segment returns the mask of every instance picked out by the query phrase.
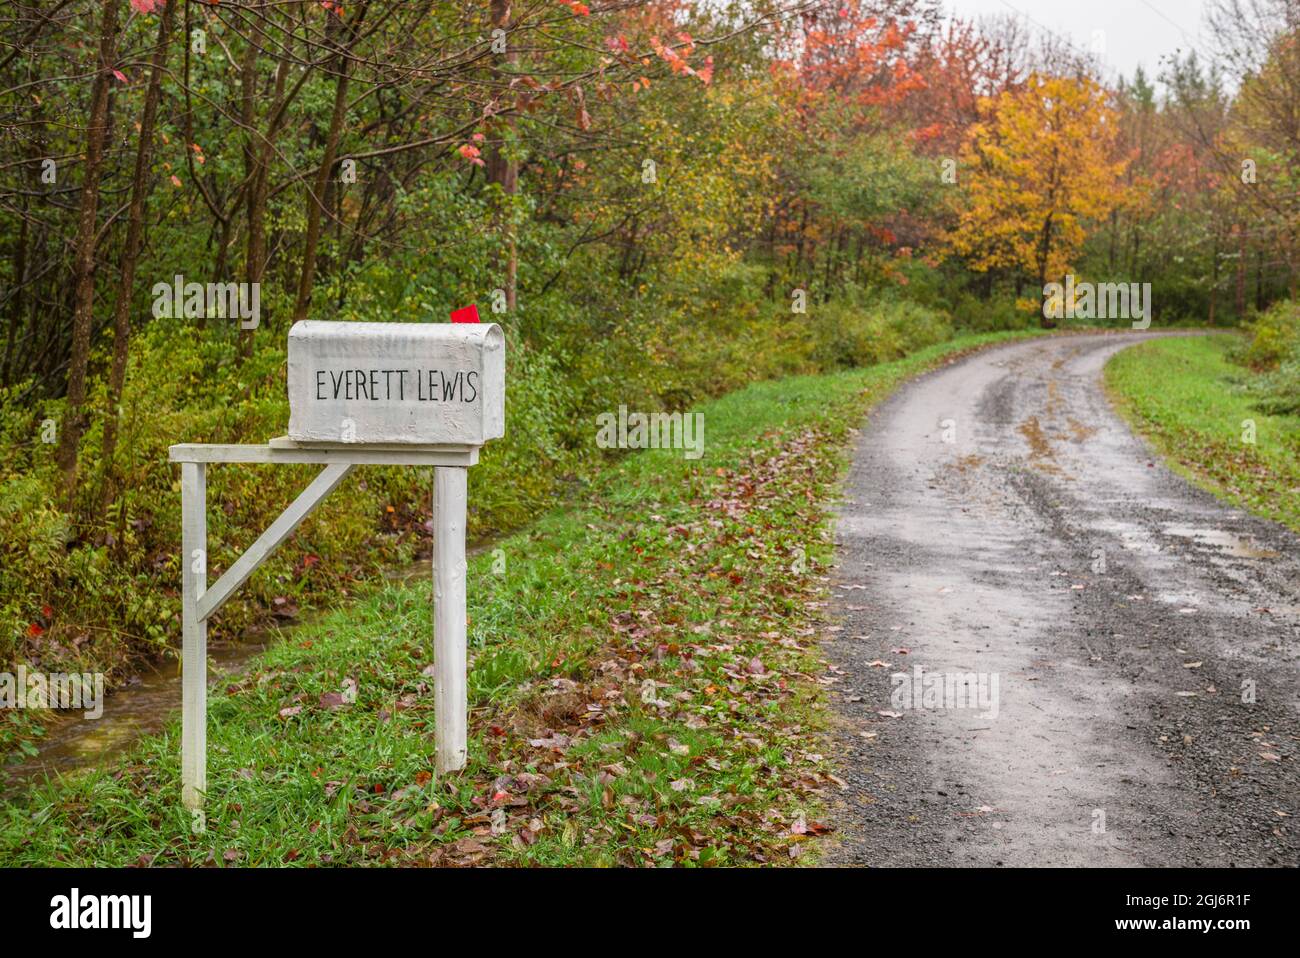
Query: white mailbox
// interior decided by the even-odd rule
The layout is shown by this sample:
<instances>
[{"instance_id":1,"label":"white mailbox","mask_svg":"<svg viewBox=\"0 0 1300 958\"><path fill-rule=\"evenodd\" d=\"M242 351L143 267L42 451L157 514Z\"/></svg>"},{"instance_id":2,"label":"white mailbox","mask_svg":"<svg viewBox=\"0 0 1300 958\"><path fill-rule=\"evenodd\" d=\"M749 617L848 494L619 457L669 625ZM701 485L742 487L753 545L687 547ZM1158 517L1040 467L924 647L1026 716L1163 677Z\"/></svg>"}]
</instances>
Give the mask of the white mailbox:
<instances>
[{"instance_id":1,"label":"white mailbox","mask_svg":"<svg viewBox=\"0 0 1300 958\"><path fill-rule=\"evenodd\" d=\"M480 445L504 434L505 390L505 338L497 324L367 323L305 320L293 324L288 339L289 440L304 444Z\"/></svg>"}]
</instances>

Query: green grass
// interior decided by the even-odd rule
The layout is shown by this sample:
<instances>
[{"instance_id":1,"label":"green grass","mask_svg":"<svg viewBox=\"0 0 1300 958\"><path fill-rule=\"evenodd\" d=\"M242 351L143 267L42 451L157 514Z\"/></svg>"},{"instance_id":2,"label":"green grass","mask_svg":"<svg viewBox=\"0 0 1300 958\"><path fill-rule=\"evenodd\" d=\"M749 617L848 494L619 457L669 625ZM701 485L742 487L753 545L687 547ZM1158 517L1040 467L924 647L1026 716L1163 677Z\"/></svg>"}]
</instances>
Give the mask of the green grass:
<instances>
[{"instance_id":1,"label":"green grass","mask_svg":"<svg viewBox=\"0 0 1300 958\"><path fill-rule=\"evenodd\" d=\"M831 550L827 512L846 461L846 441L866 410L906 378L968 348L1011 337L995 334L956 340L893 363L856 371L760 383L705 405L705 454L695 462L667 449L627 455L594 485L585 506L559 511L470 562L470 743L467 769L433 780L433 694L423 670L431 663L428 584L386 585L349 606L289 633L242 676L209 696L207 830L195 835L179 803L178 723L110 767L35 786L0 811L0 865L343 864L698 865L790 861L805 847L829 790L815 633ZM356 702L340 705L334 695L356 683Z\"/></svg>"},{"instance_id":2,"label":"green grass","mask_svg":"<svg viewBox=\"0 0 1300 958\"><path fill-rule=\"evenodd\" d=\"M1146 436L1180 473L1230 503L1300 531L1300 417L1267 415L1255 408L1255 399L1245 389L1254 373L1230 360L1237 341L1231 334L1208 337L1153 340L1118 353L1106 366L1106 383L1120 410L1139 432ZM1254 426L1254 443L1246 441L1251 422Z\"/></svg>"}]
</instances>

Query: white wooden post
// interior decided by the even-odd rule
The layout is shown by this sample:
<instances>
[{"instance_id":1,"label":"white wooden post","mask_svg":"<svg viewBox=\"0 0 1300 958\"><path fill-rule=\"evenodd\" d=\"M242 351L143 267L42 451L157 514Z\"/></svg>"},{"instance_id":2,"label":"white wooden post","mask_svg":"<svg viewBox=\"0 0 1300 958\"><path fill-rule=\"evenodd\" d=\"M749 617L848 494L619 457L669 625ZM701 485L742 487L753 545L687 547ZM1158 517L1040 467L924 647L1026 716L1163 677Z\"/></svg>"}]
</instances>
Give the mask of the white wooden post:
<instances>
[{"instance_id":1,"label":"white wooden post","mask_svg":"<svg viewBox=\"0 0 1300 958\"><path fill-rule=\"evenodd\" d=\"M439 774L465 768L467 753L467 669L466 545L467 469L458 467L434 467L434 544L433 555L436 770Z\"/></svg>"},{"instance_id":2,"label":"white wooden post","mask_svg":"<svg viewBox=\"0 0 1300 958\"><path fill-rule=\"evenodd\" d=\"M183 462L181 482L182 504L182 554L181 558L183 631L182 676L183 705L182 714L182 801L193 812L201 809L206 789L206 681L207 634L206 619L199 615L198 602L206 590L207 578L206 525L206 464L201 462Z\"/></svg>"}]
</instances>

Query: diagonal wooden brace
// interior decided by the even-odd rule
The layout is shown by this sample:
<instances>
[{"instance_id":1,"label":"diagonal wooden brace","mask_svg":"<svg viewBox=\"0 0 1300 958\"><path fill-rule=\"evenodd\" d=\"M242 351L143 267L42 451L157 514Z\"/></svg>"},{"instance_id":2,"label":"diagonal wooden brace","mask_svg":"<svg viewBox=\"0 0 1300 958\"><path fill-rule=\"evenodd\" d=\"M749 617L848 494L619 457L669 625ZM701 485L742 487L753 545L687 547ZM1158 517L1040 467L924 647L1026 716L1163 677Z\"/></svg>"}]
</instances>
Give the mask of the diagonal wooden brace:
<instances>
[{"instance_id":1,"label":"diagonal wooden brace","mask_svg":"<svg viewBox=\"0 0 1300 958\"><path fill-rule=\"evenodd\" d=\"M352 467L352 463L332 463L322 470L312 482L276 520L198 600L197 607L198 618L204 622L225 603L256 569L297 527L310 513L346 476Z\"/></svg>"}]
</instances>

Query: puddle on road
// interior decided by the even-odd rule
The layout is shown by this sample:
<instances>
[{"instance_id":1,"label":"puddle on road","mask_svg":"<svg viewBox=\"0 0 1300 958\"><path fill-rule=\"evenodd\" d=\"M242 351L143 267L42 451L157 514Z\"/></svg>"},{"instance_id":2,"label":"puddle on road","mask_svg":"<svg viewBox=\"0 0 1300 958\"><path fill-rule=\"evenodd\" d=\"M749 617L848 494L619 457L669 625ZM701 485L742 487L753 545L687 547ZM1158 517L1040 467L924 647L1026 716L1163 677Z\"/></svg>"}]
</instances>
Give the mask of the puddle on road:
<instances>
[{"instance_id":1,"label":"puddle on road","mask_svg":"<svg viewBox=\"0 0 1300 958\"><path fill-rule=\"evenodd\" d=\"M1167 525L1164 530L1168 535L1191 539L1197 543L1218 548L1224 554L1239 558L1256 559L1266 559L1277 558L1279 553L1262 547L1245 538L1226 531L1175 525Z\"/></svg>"}]
</instances>

